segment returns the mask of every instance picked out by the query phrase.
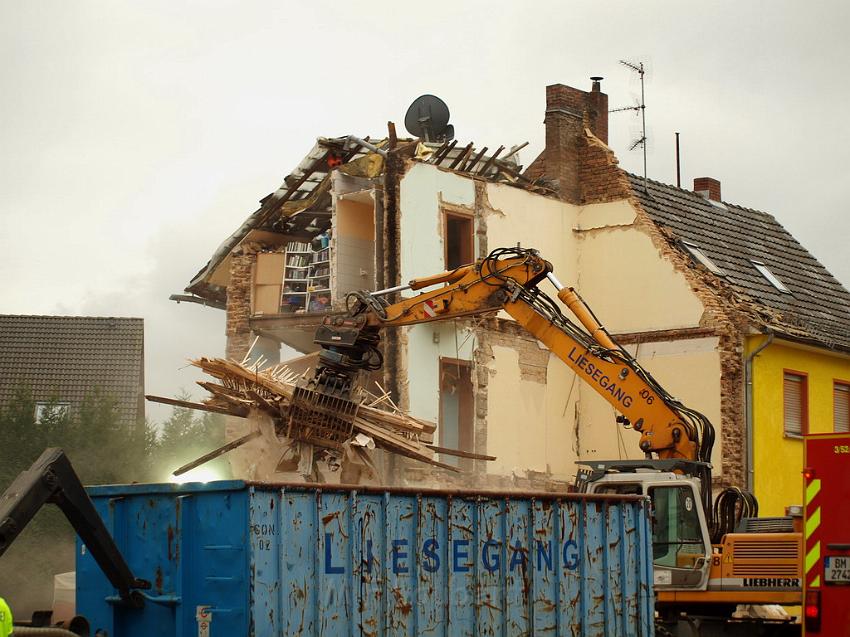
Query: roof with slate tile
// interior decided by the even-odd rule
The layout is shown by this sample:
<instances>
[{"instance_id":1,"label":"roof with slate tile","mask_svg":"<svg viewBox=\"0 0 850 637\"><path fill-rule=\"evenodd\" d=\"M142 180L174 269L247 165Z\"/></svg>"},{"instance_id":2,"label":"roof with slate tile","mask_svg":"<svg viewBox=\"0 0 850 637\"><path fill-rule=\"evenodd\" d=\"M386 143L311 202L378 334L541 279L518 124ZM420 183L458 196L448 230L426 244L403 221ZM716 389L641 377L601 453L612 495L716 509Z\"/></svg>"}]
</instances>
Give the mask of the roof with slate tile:
<instances>
[{"instance_id":1,"label":"roof with slate tile","mask_svg":"<svg viewBox=\"0 0 850 637\"><path fill-rule=\"evenodd\" d=\"M785 336L829 348L850 351L850 292L770 214L726 202L712 202L693 192L647 179L645 190L643 177L629 175L634 192L644 210L657 225L667 228L677 239L693 243L724 272L722 278L741 295L748 298L757 310L765 309L777 319L765 320L764 325ZM771 284L753 265L753 261L762 262L791 292L783 293Z\"/></svg>"},{"instance_id":2,"label":"roof with slate tile","mask_svg":"<svg viewBox=\"0 0 850 637\"><path fill-rule=\"evenodd\" d=\"M96 388L116 398L121 422L130 426L144 418L144 335L143 318L0 315L0 405L5 405L21 387L29 387L35 401L57 400L70 403L72 413L79 408L87 394Z\"/></svg>"}]
</instances>

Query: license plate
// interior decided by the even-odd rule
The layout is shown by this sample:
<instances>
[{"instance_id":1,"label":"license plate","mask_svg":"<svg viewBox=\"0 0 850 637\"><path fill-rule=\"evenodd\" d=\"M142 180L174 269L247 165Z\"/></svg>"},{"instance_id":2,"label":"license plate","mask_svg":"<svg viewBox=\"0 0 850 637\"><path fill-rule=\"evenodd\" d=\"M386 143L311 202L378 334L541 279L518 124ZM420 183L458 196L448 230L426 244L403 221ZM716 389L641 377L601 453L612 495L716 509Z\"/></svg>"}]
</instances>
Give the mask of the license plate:
<instances>
[{"instance_id":1,"label":"license plate","mask_svg":"<svg viewBox=\"0 0 850 637\"><path fill-rule=\"evenodd\" d=\"M828 584L850 584L850 557L840 556L830 556L824 558L824 581Z\"/></svg>"}]
</instances>

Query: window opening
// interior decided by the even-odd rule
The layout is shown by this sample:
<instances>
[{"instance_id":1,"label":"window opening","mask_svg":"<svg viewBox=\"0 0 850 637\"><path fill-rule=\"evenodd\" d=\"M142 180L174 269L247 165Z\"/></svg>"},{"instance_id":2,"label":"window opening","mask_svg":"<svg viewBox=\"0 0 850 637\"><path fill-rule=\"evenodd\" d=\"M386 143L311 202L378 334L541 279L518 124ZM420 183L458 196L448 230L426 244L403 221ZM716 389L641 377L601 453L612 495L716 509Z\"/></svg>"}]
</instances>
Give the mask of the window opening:
<instances>
[{"instance_id":1,"label":"window opening","mask_svg":"<svg viewBox=\"0 0 850 637\"><path fill-rule=\"evenodd\" d=\"M607 483L609 484L604 484L594 489L593 493L606 494L635 495L643 495L643 489L641 484L629 483Z\"/></svg>"},{"instance_id":2,"label":"window opening","mask_svg":"<svg viewBox=\"0 0 850 637\"><path fill-rule=\"evenodd\" d=\"M705 558L705 543L702 533L697 508L700 504L689 487L685 486L650 487L649 494L653 504L653 560L656 565L671 568L684 568L695 569L701 566L700 558Z\"/></svg>"},{"instance_id":3,"label":"window opening","mask_svg":"<svg viewBox=\"0 0 850 637\"><path fill-rule=\"evenodd\" d=\"M695 244L685 241L683 241L684 246L695 260L700 263L713 273L717 275L725 275L725 272L719 267Z\"/></svg>"},{"instance_id":4,"label":"window opening","mask_svg":"<svg viewBox=\"0 0 850 637\"><path fill-rule=\"evenodd\" d=\"M797 437L803 435L807 428L807 378L803 375L791 372L784 372L783 396L784 410L784 435Z\"/></svg>"},{"instance_id":5,"label":"window opening","mask_svg":"<svg viewBox=\"0 0 850 637\"><path fill-rule=\"evenodd\" d=\"M785 293L790 293L790 291L768 268L764 263L753 260L752 259L751 262L767 281L771 283L778 291Z\"/></svg>"},{"instance_id":6,"label":"window opening","mask_svg":"<svg viewBox=\"0 0 850 637\"><path fill-rule=\"evenodd\" d=\"M446 448L473 451L473 427L474 407L473 390L471 376L471 366L468 361L460 361L449 359L440 359L440 397L439 445ZM442 454L441 461L456 466L461 466L462 458Z\"/></svg>"},{"instance_id":7,"label":"window opening","mask_svg":"<svg viewBox=\"0 0 850 637\"><path fill-rule=\"evenodd\" d=\"M35 423L42 424L52 421L54 422L67 416L70 408L70 402L58 401L44 402L38 401L35 406Z\"/></svg>"},{"instance_id":8,"label":"window opening","mask_svg":"<svg viewBox=\"0 0 850 637\"><path fill-rule=\"evenodd\" d=\"M472 217L464 215L446 213L445 224L445 266L447 270L453 270L461 266L474 262L474 233Z\"/></svg>"},{"instance_id":9,"label":"window opening","mask_svg":"<svg viewBox=\"0 0 850 637\"><path fill-rule=\"evenodd\" d=\"M834 433L850 433L850 383L834 382L833 394L834 402Z\"/></svg>"}]
</instances>

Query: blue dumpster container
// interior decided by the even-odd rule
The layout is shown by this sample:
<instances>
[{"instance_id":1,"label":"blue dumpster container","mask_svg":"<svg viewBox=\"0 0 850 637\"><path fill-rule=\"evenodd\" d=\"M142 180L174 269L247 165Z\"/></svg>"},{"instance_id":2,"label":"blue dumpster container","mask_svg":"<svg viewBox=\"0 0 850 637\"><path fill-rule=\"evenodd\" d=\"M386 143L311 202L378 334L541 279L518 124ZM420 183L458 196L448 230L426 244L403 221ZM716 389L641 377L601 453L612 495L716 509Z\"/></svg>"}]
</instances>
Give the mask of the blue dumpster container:
<instances>
[{"instance_id":1,"label":"blue dumpster container","mask_svg":"<svg viewBox=\"0 0 850 637\"><path fill-rule=\"evenodd\" d=\"M83 545L77 550L77 612L110 637L409 635L520 635L645 636L653 634L653 604L649 502L643 497L340 487L312 485L253 484L240 481L180 484L146 484L92 487L88 491L135 575L153 582L143 609L126 608Z\"/></svg>"}]
</instances>

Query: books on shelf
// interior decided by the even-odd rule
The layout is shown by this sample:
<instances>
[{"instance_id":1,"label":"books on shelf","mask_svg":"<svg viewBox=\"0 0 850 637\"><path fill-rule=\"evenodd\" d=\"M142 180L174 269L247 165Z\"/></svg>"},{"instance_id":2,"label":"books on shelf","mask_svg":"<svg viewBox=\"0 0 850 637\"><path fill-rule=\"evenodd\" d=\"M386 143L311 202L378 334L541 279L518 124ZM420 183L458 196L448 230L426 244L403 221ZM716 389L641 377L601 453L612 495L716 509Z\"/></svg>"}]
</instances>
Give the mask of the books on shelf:
<instances>
[{"instance_id":1,"label":"books on shelf","mask_svg":"<svg viewBox=\"0 0 850 637\"><path fill-rule=\"evenodd\" d=\"M310 245L309 243L294 241L289 241L286 248L287 253L296 252L301 252L306 253L311 251Z\"/></svg>"},{"instance_id":2,"label":"books on shelf","mask_svg":"<svg viewBox=\"0 0 850 637\"><path fill-rule=\"evenodd\" d=\"M330 273L330 269L328 265L322 265L318 266L313 266L310 271L309 278L312 279L318 278L329 277Z\"/></svg>"},{"instance_id":3,"label":"books on shelf","mask_svg":"<svg viewBox=\"0 0 850 637\"><path fill-rule=\"evenodd\" d=\"M307 267L310 265L311 261L308 255L292 254L287 252L286 263L286 267Z\"/></svg>"},{"instance_id":4,"label":"books on shelf","mask_svg":"<svg viewBox=\"0 0 850 637\"><path fill-rule=\"evenodd\" d=\"M330 266L331 248L329 244L329 233L325 233L311 243L291 241L286 246L285 268L281 292L280 313L327 312L332 310L330 283Z\"/></svg>"},{"instance_id":5,"label":"books on shelf","mask_svg":"<svg viewBox=\"0 0 850 637\"><path fill-rule=\"evenodd\" d=\"M329 262L330 256L330 247L320 249L312 254L312 263L325 263Z\"/></svg>"}]
</instances>

